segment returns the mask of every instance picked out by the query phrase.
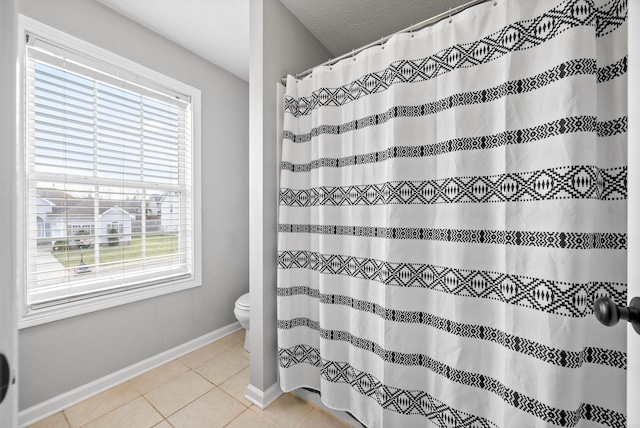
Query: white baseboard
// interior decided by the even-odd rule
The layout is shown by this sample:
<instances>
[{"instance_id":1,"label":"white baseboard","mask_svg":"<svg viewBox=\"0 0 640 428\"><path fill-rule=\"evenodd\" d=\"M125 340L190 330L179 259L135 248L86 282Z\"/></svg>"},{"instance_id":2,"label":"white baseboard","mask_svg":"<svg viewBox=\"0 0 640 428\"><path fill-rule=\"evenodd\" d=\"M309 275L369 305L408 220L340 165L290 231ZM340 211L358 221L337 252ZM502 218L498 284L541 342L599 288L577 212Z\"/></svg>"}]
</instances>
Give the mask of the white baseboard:
<instances>
[{"instance_id":1,"label":"white baseboard","mask_svg":"<svg viewBox=\"0 0 640 428\"><path fill-rule=\"evenodd\" d=\"M245 398L259 408L263 410L267 408L271 404L279 397L284 393L280 388L279 383L275 383L264 391L262 391L256 387L250 384L247 386Z\"/></svg>"},{"instance_id":2,"label":"white baseboard","mask_svg":"<svg viewBox=\"0 0 640 428\"><path fill-rule=\"evenodd\" d=\"M120 384L204 346L232 333L242 328L239 323L235 322L212 332L122 369L36 405L20 411L18 417L18 423L20 427L29 426L45 418Z\"/></svg>"}]
</instances>

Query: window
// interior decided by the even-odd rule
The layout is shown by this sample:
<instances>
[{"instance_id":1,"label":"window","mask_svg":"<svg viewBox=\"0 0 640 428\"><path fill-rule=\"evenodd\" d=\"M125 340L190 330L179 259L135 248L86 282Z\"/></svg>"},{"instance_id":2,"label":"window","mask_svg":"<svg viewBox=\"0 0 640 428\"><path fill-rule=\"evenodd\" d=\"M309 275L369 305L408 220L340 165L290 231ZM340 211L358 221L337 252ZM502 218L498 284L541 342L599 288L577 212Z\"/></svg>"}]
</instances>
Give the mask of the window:
<instances>
[{"instance_id":1,"label":"window","mask_svg":"<svg viewBox=\"0 0 640 428\"><path fill-rule=\"evenodd\" d=\"M199 91L93 46L23 17L25 39L24 66L24 132L21 149L24 156L24 237L23 326L89 311L88 307L99 308L200 285L198 222L195 207L198 203L197 138ZM164 216L162 201L170 201L174 208Z\"/></svg>"}]
</instances>

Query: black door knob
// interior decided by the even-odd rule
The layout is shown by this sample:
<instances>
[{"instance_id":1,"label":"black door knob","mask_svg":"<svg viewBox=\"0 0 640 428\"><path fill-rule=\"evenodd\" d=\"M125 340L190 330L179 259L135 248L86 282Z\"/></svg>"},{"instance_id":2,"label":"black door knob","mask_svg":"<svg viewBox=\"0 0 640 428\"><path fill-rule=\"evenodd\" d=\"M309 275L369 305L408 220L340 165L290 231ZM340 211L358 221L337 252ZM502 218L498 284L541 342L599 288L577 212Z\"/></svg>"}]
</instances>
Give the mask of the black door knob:
<instances>
[{"instance_id":1,"label":"black door knob","mask_svg":"<svg viewBox=\"0 0 640 428\"><path fill-rule=\"evenodd\" d=\"M629 307L621 306L617 306L609 297L600 297L594 303L594 313L599 322L607 326L614 326L622 319L631 323L635 331L640 335L640 297L634 297L631 301Z\"/></svg>"},{"instance_id":2,"label":"black door knob","mask_svg":"<svg viewBox=\"0 0 640 428\"><path fill-rule=\"evenodd\" d=\"M0 354L0 404L4 400L9 386L11 376L8 361L4 354Z\"/></svg>"}]
</instances>

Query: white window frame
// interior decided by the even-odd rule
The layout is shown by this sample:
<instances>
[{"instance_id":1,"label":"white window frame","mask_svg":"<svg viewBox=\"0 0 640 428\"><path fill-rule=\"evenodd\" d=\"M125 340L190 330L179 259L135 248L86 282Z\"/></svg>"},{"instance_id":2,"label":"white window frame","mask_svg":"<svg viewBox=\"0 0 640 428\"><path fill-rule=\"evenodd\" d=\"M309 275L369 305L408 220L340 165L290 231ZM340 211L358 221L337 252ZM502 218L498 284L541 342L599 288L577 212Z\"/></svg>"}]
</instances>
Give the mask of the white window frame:
<instances>
[{"instance_id":1,"label":"white window frame","mask_svg":"<svg viewBox=\"0 0 640 428\"><path fill-rule=\"evenodd\" d=\"M20 97L18 108L18 128L17 137L18 175L16 189L18 229L17 236L21 237L16 244L18 303L18 328L25 328L96 311L197 287L202 286L201 195L201 174L200 170L201 148L201 94L200 90L77 38L26 16L19 15L18 60L18 89ZM190 278L176 280L171 282L151 285L37 309L31 309L27 304L27 282L28 220L27 215L28 193L26 177L27 135L25 80L26 40L27 34L35 34L50 42L98 61L103 64L111 64L121 70L126 70L136 76L140 76L162 86L191 97L192 119L192 175L193 193L191 225L191 241L193 245L193 273Z\"/></svg>"}]
</instances>

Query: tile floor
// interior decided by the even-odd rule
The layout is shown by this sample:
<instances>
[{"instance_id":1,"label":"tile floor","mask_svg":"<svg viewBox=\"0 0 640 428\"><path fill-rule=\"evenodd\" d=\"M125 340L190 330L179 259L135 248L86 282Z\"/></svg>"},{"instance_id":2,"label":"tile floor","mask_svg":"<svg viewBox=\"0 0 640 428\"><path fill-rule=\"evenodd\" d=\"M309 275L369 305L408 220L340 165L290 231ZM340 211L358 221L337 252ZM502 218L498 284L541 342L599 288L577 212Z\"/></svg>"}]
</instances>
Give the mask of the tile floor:
<instances>
[{"instance_id":1,"label":"tile floor","mask_svg":"<svg viewBox=\"0 0 640 428\"><path fill-rule=\"evenodd\" d=\"M78 427L133 428L211 428L218 427L241 428L290 428L301 427L324 428L342 428L350 426L333 416L290 394L284 394L263 412L244 398L245 389L249 381L249 355L243 348L245 330L241 330L128 381L37 423L31 428L74 428Z\"/></svg>"}]
</instances>

